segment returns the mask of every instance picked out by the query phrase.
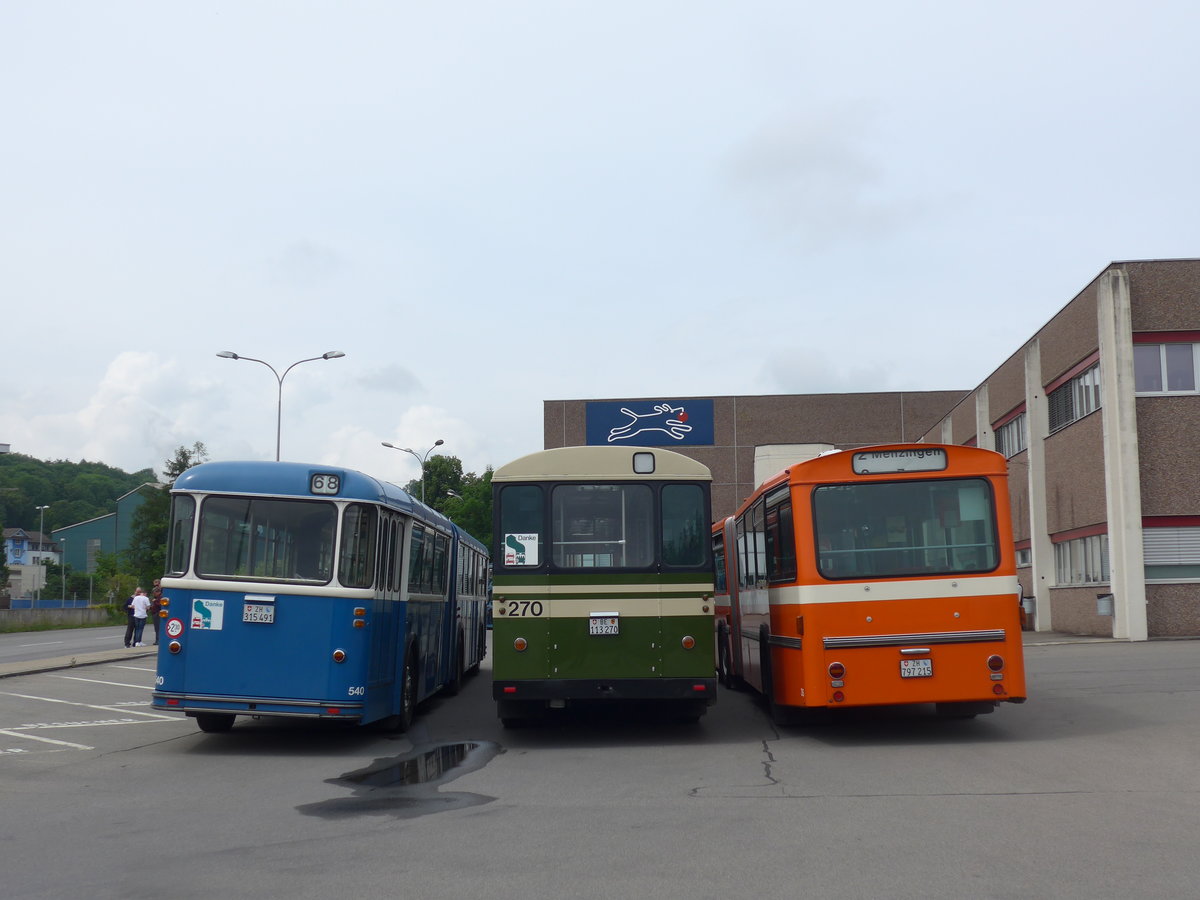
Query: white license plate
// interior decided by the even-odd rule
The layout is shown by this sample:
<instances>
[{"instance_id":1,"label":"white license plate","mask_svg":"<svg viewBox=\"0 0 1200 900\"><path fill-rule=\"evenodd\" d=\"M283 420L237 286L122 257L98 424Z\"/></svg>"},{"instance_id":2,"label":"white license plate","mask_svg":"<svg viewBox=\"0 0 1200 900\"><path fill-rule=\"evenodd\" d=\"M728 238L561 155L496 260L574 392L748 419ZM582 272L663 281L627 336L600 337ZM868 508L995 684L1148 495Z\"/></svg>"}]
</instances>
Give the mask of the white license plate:
<instances>
[{"instance_id":1,"label":"white license plate","mask_svg":"<svg viewBox=\"0 0 1200 900\"><path fill-rule=\"evenodd\" d=\"M589 635L615 635L619 634L619 617L591 617L589 620Z\"/></svg>"},{"instance_id":2,"label":"white license plate","mask_svg":"<svg viewBox=\"0 0 1200 900\"><path fill-rule=\"evenodd\" d=\"M931 677L933 673L931 659L900 659L900 671L901 677L906 678Z\"/></svg>"},{"instance_id":3,"label":"white license plate","mask_svg":"<svg viewBox=\"0 0 1200 900\"><path fill-rule=\"evenodd\" d=\"M243 622L272 624L274 621L274 612L275 610L273 605L246 603L243 608Z\"/></svg>"}]
</instances>

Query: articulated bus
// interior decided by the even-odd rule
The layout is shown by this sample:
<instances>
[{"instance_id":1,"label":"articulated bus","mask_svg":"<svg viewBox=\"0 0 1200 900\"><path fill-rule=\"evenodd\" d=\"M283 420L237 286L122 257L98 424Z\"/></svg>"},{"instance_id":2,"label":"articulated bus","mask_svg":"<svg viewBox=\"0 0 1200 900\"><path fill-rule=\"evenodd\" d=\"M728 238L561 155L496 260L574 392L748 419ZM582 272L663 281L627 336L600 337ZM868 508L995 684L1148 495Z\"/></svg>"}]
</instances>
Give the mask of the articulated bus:
<instances>
[{"instance_id":1,"label":"articulated bus","mask_svg":"<svg viewBox=\"0 0 1200 900\"><path fill-rule=\"evenodd\" d=\"M751 687L764 695L777 722L804 719L804 710L933 703L940 715L966 718L993 710L999 702L1024 702L1026 690L1005 458L991 451L952 445L903 444L834 451L792 466L760 485L733 515L713 525L712 537L717 570L717 669L722 683Z\"/></svg>"},{"instance_id":2,"label":"articulated bus","mask_svg":"<svg viewBox=\"0 0 1200 900\"><path fill-rule=\"evenodd\" d=\"M173 487L164 593L167 599L152 706L194 717L203 732L228 731L237 715L320 718L406 730L419 703L439 690L456 693L465 674L477 671L485 651L484 615L488 566L487 549L444 517L396 487L351 470L327 466L262 461L205 463L183 472Z\"/></svg>"},{"instance_id":3,"label":"articulated bus","mask_svg":"<svg viewBox=\"0 0 1200 900\"><path fill-rule=\"evenodd\" d=\"M715 700L713 574L709 546L711 477L708 468L674 451L637 447L568 447L533 453L493 472L495 550L493 584L493 693L502 723L507 727L554 710L589 702L656 701L681 720L697 720Z\"/></svg>"}]
</instances>

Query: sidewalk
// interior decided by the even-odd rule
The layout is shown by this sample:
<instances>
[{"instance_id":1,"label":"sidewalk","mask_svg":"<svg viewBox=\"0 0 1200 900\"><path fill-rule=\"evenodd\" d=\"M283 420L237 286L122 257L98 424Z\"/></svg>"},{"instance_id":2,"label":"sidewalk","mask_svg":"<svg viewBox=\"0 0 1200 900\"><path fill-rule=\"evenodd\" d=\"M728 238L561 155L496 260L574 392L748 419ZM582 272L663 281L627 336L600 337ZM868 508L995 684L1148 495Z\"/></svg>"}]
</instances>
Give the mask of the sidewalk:
<instances>
[{"instance_id":1,"label":"sidewalk","mask_svg":"<svg viewBox=\"0 0 1200 900\"><path fill-rule=\"evenodd\" d=\"M158 647L152 645L144 647L123 648L59 657L22 661L0 664L0 678L18 675L32 674L89 665L150 657L157 655Z\"/></svg>"},{"instance_id":2,"label":"sidewalk","mask_svg":"<svg viewBox=\"0 0 1200 900\"><path fill-rule=\"evenodd\" d=\"M1023 642L1024 646L1040 646L1066 644L1127 642L1123 640L1101 635L1084 635L1046 631L1042 632L1022 631Z\"/></svg>"}]
</instances>

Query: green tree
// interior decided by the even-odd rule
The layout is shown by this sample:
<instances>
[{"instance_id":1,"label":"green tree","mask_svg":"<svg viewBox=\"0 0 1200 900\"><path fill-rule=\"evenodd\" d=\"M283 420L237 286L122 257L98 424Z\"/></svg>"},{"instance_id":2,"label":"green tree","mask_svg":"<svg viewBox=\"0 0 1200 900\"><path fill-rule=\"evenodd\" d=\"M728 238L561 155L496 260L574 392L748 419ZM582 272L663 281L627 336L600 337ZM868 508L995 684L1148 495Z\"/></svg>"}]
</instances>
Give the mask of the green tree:
<instances>
[{"instance_id":1,"label":"green tree","mask_svg":"<svg viewBox=\"0 0 1200 900\"><path fill-rule=\"evenodd\" d=\"M454 456L438 455L427 460L425 472L425 488L426 504L445 515L467 532L490 548L492 507L491 490L492 468L488 467L482 477L470 472L464 474L461 460ZM421 495L421 479L414 479L403 487L408 493L418 499Z\"/></svg>"},{"instance_id":2,"label":"green tree","mask_svg":"<svg viewBox=\"0 0 1200 900\"><path fill-rule=\"evenodd\" d=\"M492 497L491 484L493 469L489 466L481 477L471 473L466 473L458 497L447 498L443 512L461 528L483 543L490 551L492 532Z\"/></svg>"},{"instance_id":3,"label":"green tree","mask_svg":"<svg viewBox=\"0 0 1200 900\"><path fill-rule=\"evenodd\" d=\"M134 513L131 524L130 543L124 554L127 571L136 577L138 584L149 591L154 579L161 577L165 569L170 504L169 487L186 469L207 460L207 450L203 442L196 442L190 449L183 446L177 448L173 457L164 462L164 477L167 482L156 488L147 488L144 492L145 500Z\"/></svg>"},{"instance_id":4,"label":"green tree","mask_svg":"<svg viewBox=\"0 0 1200 900\"><path fill-rule=\"evenodd\" d=\"M403 488L412 496L419 499L424 496L426 504L442 512L444 500L449 496L449 490L460 494L464 478L462 463L457 457L445 455L436 455L428 458L425 464L424 479L418 478L409 482Z\"/></svg>"}]
</instances>

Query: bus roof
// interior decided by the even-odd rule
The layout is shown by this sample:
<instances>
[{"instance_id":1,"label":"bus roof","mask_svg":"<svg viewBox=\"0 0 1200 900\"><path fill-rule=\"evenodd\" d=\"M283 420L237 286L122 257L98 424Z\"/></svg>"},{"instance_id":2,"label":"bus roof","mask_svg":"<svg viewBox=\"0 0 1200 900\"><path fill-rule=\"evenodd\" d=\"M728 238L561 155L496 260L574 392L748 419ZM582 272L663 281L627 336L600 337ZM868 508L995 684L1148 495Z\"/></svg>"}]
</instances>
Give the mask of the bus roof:
<instances>
[{"instance_id":1,"label":"bus roof","mask_svg":"<svg viewBox=\"0 0 1200 900\"><path fill-rule=\"evenodd\" d=\"M172 492L196 492L294 497L329 500L338 499L377 502L450 528L451 522L439 512L425 506L398 487L357 471L336 466L290 462L261 461L220 461L203 463L187 470L173 483ZM338 476L341 485L334 496L310 492L310 477L315 474L332 474Z\"/></svg>"},{"instance_id":2,"label":"bus roof","mask_svg":"<svg viewBox=\"0 0 1200 900\"><path fill-rule=\"evenodd\" d=\"M805 484L838 481L888 480L900 477L943 477L945 472L960 477L964 475L1007 475L1007 462L1003 455L991 450L962 445L922 443L898 443L867 446L826 452L818 456L792 465L768 479L754 492L755 496L782 483ZM927 469L920 461L932 453L943 453L944 466L932 461Z\"/></svg>"},{"instance_id":3,"label":"bus roof","mask_svg":"<svg viewBox=\"0 0 1200 900\"><path fill-rule=\"evenodd\" d=\"M551 480L557 481L630 480L662 479L697 480L711 480L711 473L706 466L682 454L662 448L623 446L581 446L549 449L524 456L496 469L493 474L492 482ZM635 471L634 458L644 454L654 458L653 473Z\"/></svg>"}]
</instances>

